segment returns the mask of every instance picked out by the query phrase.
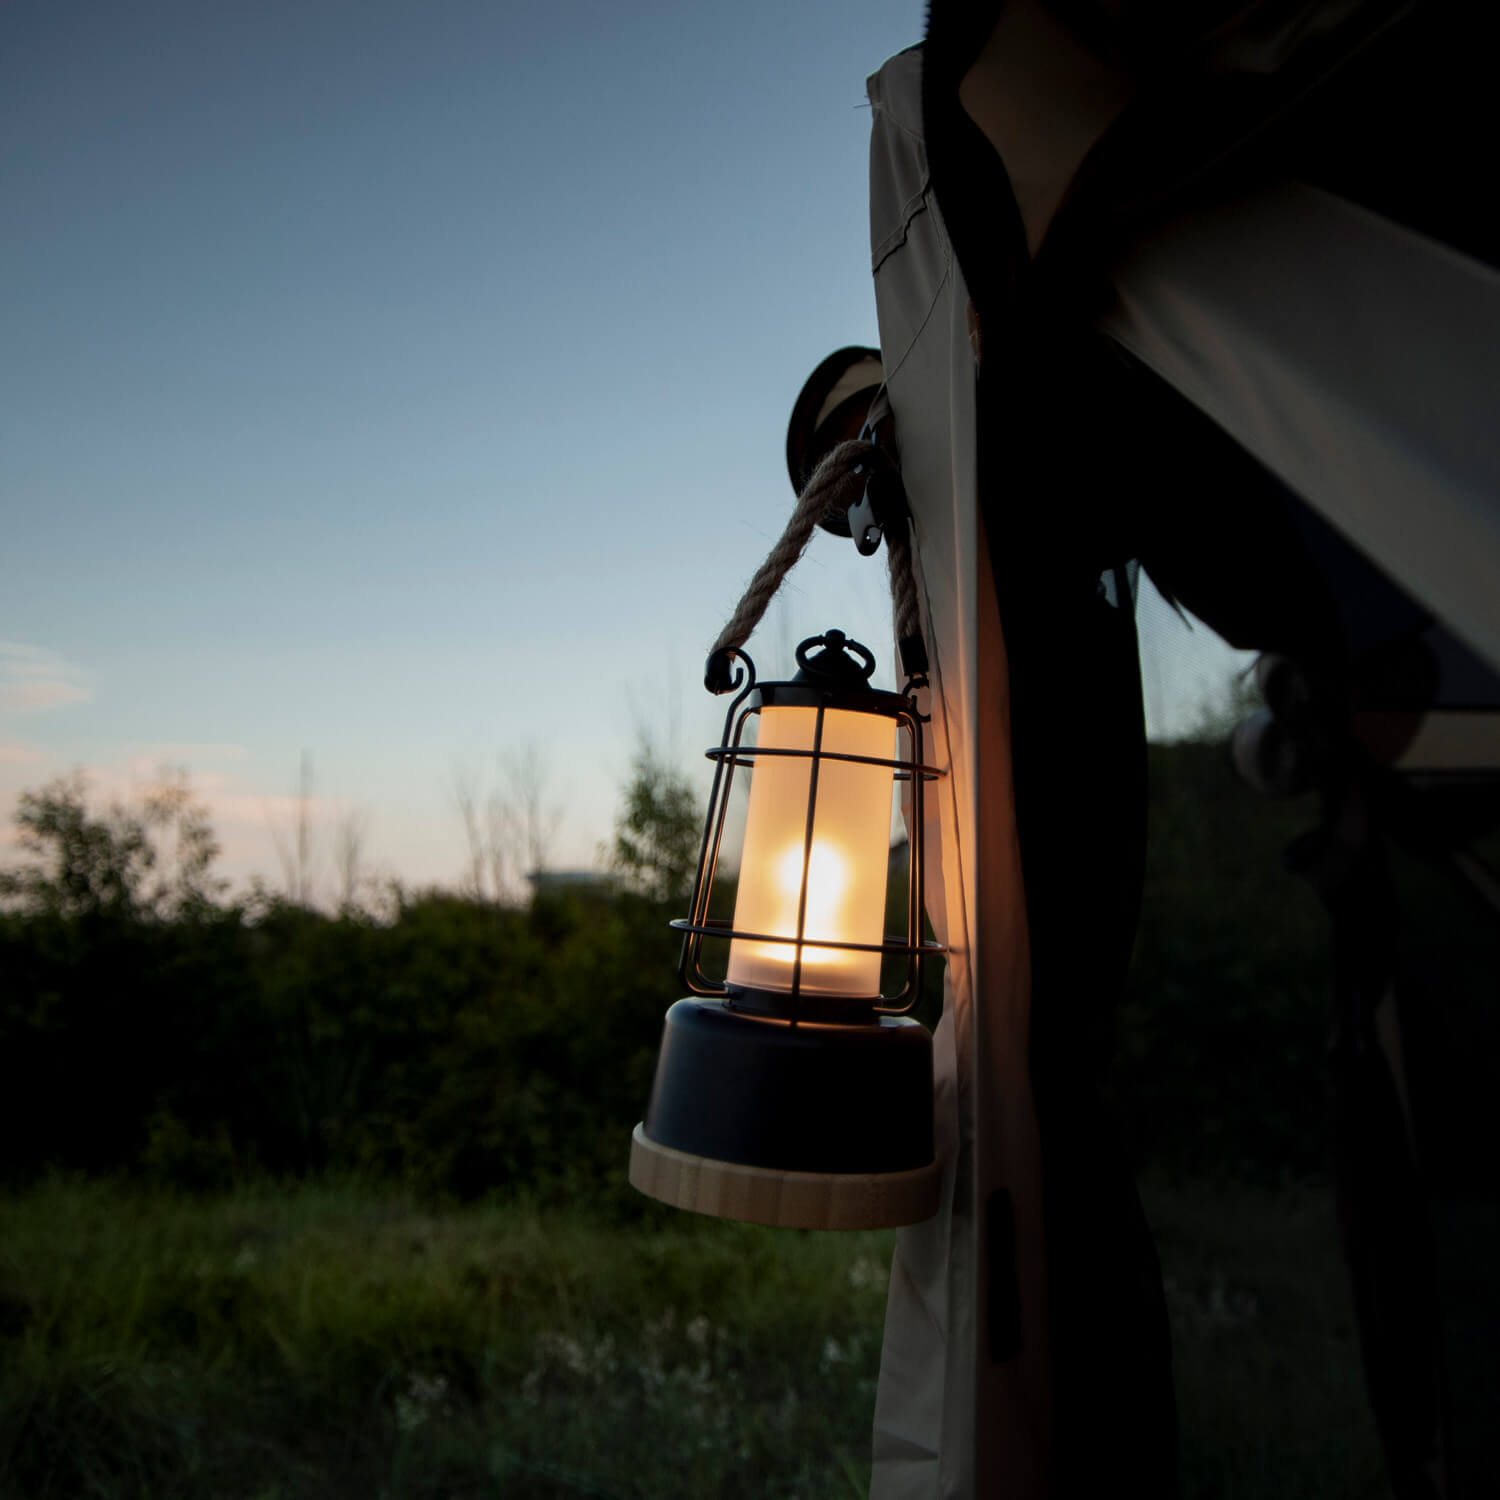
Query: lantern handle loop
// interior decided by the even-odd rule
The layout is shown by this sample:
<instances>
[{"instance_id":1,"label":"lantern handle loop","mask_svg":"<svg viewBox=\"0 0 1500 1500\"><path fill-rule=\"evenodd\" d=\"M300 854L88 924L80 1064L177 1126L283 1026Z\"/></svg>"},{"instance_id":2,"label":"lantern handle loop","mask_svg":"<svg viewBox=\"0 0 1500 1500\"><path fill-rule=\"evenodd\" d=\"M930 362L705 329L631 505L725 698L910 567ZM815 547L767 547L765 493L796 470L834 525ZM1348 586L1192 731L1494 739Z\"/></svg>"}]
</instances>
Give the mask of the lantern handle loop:
<instances>
[{"instance_id":1,"label":"lantern handle loop","mask_svg":"<svg viewBox=\"0 0 1500 1500\"><path fill-rule=\"evenodd\" d=\"M822 635L808 638L796 647L795 658L800 668L805 672L815 676L824 674L829 670L814 659L810 659L811 649L822 646L825 651L859 658L861 675L868 680L873 674L876 664L873 652L860 642L846 636L840 630L829 630Z\"/></svg>"},{"instance_id":2,"label":"lantern handle loop","mask_svg":"<svg viewBox=\"0 0 1500 1500\"><path fill-rule=\"evenodd\" d=\"M797 505L782 534L750 582L734 612L714 643L713 651L744 646L791 569L801 557L825 510L846 511L862 492L863 482L856 466L870 453L871 444L851 440L836 445L821 461L798 498Z\"/></svg>"},{"instance_id":3,"label":"lantern handle loop","mask_svg":"<svg viewBox=\"0 0 1500 1500\"><path fill-rule=\"evenodd\" d=\"M927 673L929 664L921 627L920 596L914 569L911 518L900 479L899 466L880 441L880 430L889 406L877 416L875 410L860 439L838 443L825 454L802 491L781 537L758 569L713 646L704 683L714 694L730 691L734 684L728 659L719 660L721 652L737 652L750 637L793 566L799 561L815 529L827 511L847 513L868 503L870 514L865 534L885 539L896 637L904 673L913 678Z\"/></svg>"}]
</instances>

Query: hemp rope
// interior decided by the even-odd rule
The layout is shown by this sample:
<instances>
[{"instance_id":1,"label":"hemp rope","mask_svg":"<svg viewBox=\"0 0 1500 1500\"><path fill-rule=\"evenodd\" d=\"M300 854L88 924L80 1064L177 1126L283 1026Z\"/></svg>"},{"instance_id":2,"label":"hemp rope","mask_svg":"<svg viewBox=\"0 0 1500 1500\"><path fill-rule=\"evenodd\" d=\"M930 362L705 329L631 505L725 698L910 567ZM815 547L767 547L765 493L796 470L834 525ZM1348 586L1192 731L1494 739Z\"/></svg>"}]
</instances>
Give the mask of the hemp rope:
<instances>
[{"instance_id":1,"label":"hemp rope","mask_svg":"<svg viewBox=\"0 0 1500 1500\"><path fill-rule=\"evenodd\" d=\"M837 444L824 456L803 489L783 533L753 577L737 607L714 643L713 651L742 648L792 568L801 557L818 522L827 514L841 515L860 501L874 465L890 462L876 444L863 440L850 440ZM884 529L896 637L899 642L920 641L920 615L912 559L908 517L902 516L886 522Z\"/></svg>"}]
</instances>

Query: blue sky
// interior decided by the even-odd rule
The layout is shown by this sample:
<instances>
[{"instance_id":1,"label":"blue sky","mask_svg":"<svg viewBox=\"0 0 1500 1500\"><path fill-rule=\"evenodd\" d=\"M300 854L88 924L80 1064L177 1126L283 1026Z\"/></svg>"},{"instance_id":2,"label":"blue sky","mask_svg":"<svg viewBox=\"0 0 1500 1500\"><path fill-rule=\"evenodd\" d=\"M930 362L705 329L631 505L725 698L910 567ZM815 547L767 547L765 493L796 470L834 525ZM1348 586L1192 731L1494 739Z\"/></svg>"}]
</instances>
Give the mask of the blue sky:
<instances>
[{"instance_id":1,"label":"blue sky","mask_svg":"<svg viewBox=\"0 0 1500 1500\"><path fill-rule=\"evenodd\" d=\"M163 762L187 766L218 819L229 875L276 874L273 840L305 749L313 757L320 827L355 809L366 819L368 864L415 881L455 881L464 862L453 775L498 786L497 758L534 745L560 816L553 862L587 865L608 830L633 746L644 727L687 765L716 735L718 710L697 685L703 651L788 512L784 423L802 379L834 347L876 340L866 234L867 73L921 34L920 2L759 6L427 3L93 4L13 0L0 21L0 765L0 797L74 765L91 768L101 793L127 796ZM771 669L799 637L836 623L883 649L887 636L882 567L821 536L753 646Z\"/></svg>"}]
</instances>

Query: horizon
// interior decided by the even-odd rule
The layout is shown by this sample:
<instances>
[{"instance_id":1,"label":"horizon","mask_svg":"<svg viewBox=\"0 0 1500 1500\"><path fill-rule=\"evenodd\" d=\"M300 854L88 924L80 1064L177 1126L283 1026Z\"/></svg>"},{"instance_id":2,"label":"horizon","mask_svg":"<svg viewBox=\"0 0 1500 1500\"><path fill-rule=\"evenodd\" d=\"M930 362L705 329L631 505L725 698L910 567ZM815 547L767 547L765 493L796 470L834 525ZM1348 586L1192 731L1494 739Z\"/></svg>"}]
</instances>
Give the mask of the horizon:
<instances>
[{"instance_id":1,"label":"horizon","mask_svg":"<svg viewBox=\"0 0 1500 1500\"><path fill-rule=\"evenodd\" d=\"M0 15L0 123L11 146L0 173L13 231L0 246L0 320L10 356L0 374L0 496L8 544L0 556L0 865L18 858L11 812L20 793L82 767L104 801L138 795L162 765L186 766L225 846L220 867L236 883L277 870L273 834L296 809L303 755L313 763L312 821L327 840L348 819L364 819L368 861L417 885L458 882L466 859L454 781L469 778L482 804L501 786L500 759L534 755L563 814L553 843L558 867L587 868L609 834L633 749L646 739L703 794L722 707L699 688L699 662L793 504L783 459L786 421L804 378L835 347L878 343L867 244L868 73L921 35L920 5L767 7L745 15L676 4L643 16L582 2L522 14L465 1L372 10L335 1L222 15L155 1L126 11L20 4ZM836 625L871 645L893 686L884 565L821 533L749 644L765 676L789 670L795 641ZM1153 656L1181 656L1176 678L1147 677L1147 714L1158 737L1186 727L1238 656L1145 610Z\"/></svg>"}]
</instances>

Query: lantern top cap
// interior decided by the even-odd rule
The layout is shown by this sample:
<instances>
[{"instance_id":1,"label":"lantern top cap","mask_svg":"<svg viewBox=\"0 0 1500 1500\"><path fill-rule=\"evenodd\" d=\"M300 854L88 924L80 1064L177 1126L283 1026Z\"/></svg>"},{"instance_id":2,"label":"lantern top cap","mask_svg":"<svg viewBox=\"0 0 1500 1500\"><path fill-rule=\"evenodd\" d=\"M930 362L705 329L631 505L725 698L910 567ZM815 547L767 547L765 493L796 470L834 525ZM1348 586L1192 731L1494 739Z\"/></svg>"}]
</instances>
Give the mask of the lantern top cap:
<instances>
[{"instance_id":1,"label":"lantern top cap","mask_svg":"<svg viewBox=\"0 0 1500 1500\"><path fill-rule=\"evenodd\" d=\"M875 656L862 644L849 638L841 630L831 629L821 635L808 638L799 644L795 653L799 668L794 681L828 691L838 692L857 691L866 687L875 667Z\"/></svg>"},{"instance_id":2,"label":"lantern top cap","mask_svg":"<svg viewBox=\"0 0 1500 1500\"><path fill-rule=\"evenodd\" d=\"M704 684L714 694L739 693L730 715L754 691L758 706L802 704L812 706L843 698L864 711L899 716L913 707L909 695L876 690L869 685L875 669L875 656L868 648L835 628L802 641L795 651L799 672L789 681L757 684L752 659L738 646L716 647L706 662Z\"/></svg>"}]
</instances>

